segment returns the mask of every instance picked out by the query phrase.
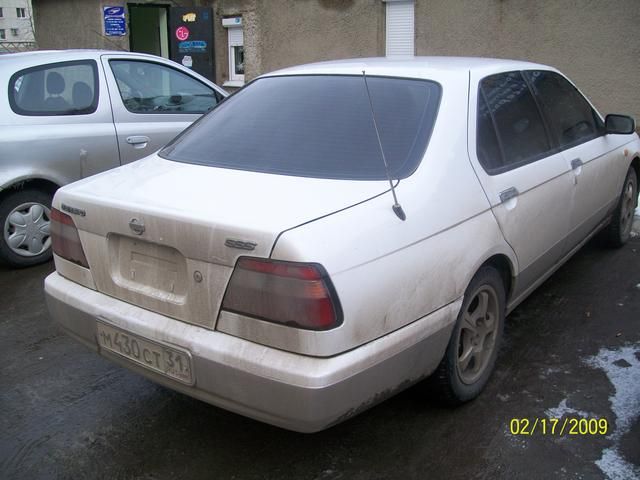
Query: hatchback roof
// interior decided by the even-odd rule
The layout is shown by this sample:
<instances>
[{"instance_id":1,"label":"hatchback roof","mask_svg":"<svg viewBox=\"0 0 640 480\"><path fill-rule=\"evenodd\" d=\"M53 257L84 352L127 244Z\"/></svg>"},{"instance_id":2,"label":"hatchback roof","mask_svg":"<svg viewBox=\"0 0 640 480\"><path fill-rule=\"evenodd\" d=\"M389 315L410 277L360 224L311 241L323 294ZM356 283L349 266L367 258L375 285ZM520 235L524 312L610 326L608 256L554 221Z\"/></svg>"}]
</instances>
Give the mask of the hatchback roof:
<instances>
[{"instance_id":1,"label":"hatchback roof","mask_svg":"<svg viewBox=\"0 0 640 480\"><path fill-rule=\"evenodd\" d=\"M143 53L125 51L93 49L66 49L62 50L39 50L26 52L10 53L1 55L0 59L32 59L40 57L50 57L55 56L63 59L70 56L73 57L84 55L90 57L94 57L106 54L123 54L148 55Z\"/></svg>"}]
</instances>

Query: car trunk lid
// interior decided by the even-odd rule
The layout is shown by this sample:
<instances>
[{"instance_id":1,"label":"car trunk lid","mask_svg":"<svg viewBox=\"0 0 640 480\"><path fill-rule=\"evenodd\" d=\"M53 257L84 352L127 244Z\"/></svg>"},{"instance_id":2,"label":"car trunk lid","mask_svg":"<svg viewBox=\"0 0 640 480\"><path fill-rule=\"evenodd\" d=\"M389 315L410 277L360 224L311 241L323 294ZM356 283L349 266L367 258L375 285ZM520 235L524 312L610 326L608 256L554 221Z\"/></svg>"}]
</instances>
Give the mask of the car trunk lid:
<instances>
[{"instance_id":1,"label":"car trunk lid","mask_svg":"<svg viewBox=\"0 0 640 480\"><path fill-rule=\"evenodd\" d=\"M364 201L385 191L385 182L332 180L283 176L179 163L152 156L142 160L72 184L60 190L53 204L57 209L72 211L97 289L106 294L135 305L191 323L213 328L226 286L238 257L242 255L268 257L279 234L286 230Z\"/></svg>"}]
</instances>

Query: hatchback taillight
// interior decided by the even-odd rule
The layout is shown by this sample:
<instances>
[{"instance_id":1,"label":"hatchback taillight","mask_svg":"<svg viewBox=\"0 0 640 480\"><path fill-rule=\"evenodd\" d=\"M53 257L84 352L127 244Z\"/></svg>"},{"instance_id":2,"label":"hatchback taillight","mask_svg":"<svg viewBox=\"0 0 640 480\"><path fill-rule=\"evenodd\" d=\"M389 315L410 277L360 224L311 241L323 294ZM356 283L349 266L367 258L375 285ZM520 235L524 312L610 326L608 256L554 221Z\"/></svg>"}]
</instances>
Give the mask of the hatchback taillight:
<instances>
[{"instance_id":1,"label":"hatchback taillight","mask_svg":"<svg viewBox=\"0 0 640 480\"><path fill-rule=\"evenodd\" d=\"M51 219L50 230L53 252L60 257L89 269L89 267L79 237L78 231L71 217L52 207L50 218Z\"/></svg>"},{"instance_id":2,"label":"hatchback taillight","mask_svg":"<svg viewBox=\"0 0 640 480\"><path fill-rule=\"evenodd\" d=\"M222 305L222 309L272 322L310 330L326 330L336 327L342 323L342 313L338 299L330 279L322 266L314 263L306 263L288 262L248 257L241 257L238 261L231 277Z\"/></svg>"}]
</instances>

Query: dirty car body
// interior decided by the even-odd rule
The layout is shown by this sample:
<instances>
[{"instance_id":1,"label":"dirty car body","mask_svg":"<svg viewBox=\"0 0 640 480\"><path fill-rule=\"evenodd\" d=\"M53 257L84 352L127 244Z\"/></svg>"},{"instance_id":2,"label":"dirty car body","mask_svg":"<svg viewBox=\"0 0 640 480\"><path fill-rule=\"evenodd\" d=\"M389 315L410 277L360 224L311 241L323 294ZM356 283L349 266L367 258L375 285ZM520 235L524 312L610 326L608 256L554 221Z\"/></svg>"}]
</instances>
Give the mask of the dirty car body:
<instances>
[{"instance_id":1,"label":"dirty car body","mask_svg":"<svg viewBox=\"0 0 640 480\"><path fill-rule=\"evenodd\" d=\"M12 266L23 267L46 261L51 257L49 228L51 199L56 189L81 178L140 159L158 150L194 121L228 95L207 79L172 61L147 54L93 50L68 50L64 51L42 51L1 55L0 60L0 209L0 260Z\"/></svg>"},{"instance_id":2,"label":"dirty car body","mask_svg":"<svg viewBox=\"0 0 640 480\"><path fill-rule=\"evenodd\" d=\"M322 430L429 376L437 394L454 405L478 396L493 370L505 315L600 229L618 247L629 237L628 214L636 207L640 144L631 118L620 116L601 117L568 80L551 67L516 61L456 58L418 58L410 60L361 59L299 66L259 78L197 122L160 153L59 189L53 201L55 270L45 281L49 312L65 331L102 355L161 384L226 409L285 428L305 432ZM389 177L407 219L394 213Z\"/></svg>"}]
</instances>

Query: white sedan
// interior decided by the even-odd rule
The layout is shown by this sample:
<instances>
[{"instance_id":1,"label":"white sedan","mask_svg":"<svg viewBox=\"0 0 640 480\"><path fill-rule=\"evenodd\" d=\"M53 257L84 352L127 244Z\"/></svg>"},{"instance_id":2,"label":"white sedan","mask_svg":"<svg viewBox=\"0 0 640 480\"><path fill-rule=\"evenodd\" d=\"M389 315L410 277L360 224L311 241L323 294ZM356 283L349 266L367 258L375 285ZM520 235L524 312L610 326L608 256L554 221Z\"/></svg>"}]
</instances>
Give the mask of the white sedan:
<instances>
[{"instance_id":1,"label":"white sedan","mask_svg":"<svg viewBox=\"0 0 640 480\"><path fill-rule=\"evenodd\" d=\"M220 407L289 429L312 433L342 421L427 376L444 400L456 404L478 397L493 370L506 315L598 231L613 246L622 246L630 236L640 171L640 144L633 119L622 115L601 116L568 79L551 67L516 61L462 58L417 58L410 60L362 59L299 66L260 77L202 118L157 154L61 188L52 202L52 236L56 270L45 281L49 313L68 333L105 357L169 387Z\"/></svg>"}]
</instances>

